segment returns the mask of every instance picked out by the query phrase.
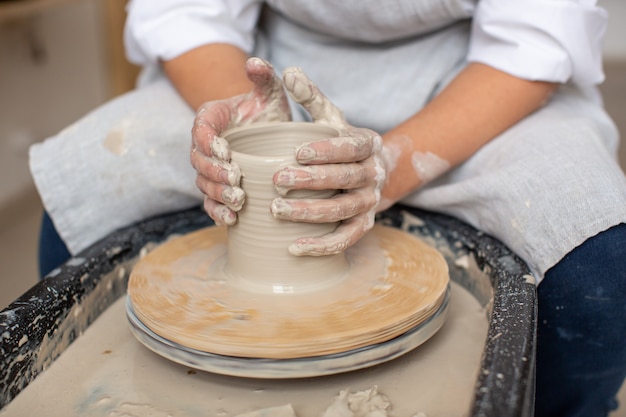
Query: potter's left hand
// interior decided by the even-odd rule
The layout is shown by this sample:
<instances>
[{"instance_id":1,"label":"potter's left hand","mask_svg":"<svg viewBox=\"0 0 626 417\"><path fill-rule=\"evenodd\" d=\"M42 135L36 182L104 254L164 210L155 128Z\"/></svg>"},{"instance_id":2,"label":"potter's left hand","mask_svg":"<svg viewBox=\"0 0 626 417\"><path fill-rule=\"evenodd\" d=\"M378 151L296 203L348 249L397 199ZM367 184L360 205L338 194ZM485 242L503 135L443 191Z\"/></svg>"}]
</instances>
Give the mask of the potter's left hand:
<instances>
[{"instance_id":1,"label":"potter's left hand","mask_svg":"<svg viewBox=\"0 0 626 417\"><path fill-rule=\"evenodd\" d=\"M299 68L288 68L283 75L283 84L289 95L310 113L315 123L328 125L338 129L340 135L336 137L305 143L296 150L296 160L303 165L283 168L274 175L274 184L281 195L285 196L288 191L298 189L321 190L335 189L344 191L329 199L300 199L278 198L273 201L271 210L275 218L301 222L324 223L342 221L334 232L320 237L304 237L295 241L288 249L292 254L319 256L339 253L351 246L373 227L376 210L381 200L381 190L385 182L386 172L381 155L382 141L380 135L369 129L353 127L347 123L342 113Z\"/></svg>"}]
</instances>

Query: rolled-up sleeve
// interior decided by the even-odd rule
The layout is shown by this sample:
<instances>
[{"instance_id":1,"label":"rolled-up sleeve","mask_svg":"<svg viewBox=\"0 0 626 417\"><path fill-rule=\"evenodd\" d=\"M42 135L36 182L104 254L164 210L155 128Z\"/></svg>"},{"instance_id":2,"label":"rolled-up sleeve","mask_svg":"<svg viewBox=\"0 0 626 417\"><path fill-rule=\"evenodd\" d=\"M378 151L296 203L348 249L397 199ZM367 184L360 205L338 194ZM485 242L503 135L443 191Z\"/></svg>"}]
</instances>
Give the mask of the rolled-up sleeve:
<instances>
[{"instance_id":1,"label":"rolled-up sleeve","mask_svg":"<svg viewBox=\"0 0 626 417\"><path fill-rule=\"evenodd\" d=\"M144 65L163 60L169 60L199 46L212 43L226 43L234 45L249 53L253 50L255 28L261 6L261 0L131 0L126 8L128 13L124 34L124 41L128 59L135 64Z\"/></svg>"},{"instance_id":2,"label":"rolled-up sleeve","mask_svg":"<svg viewBox=\"0 0 626 417\"><path fill-rule=\"evenodd\" d=\"M468 60L472 62L480 62L524 79L564 83L571 82L581 85L599 84L604 78L602 67L602 42L606 31L607 15L605 10L597 6L594 0L479 0L474 15Z\"/></svg>"}]
</instances>

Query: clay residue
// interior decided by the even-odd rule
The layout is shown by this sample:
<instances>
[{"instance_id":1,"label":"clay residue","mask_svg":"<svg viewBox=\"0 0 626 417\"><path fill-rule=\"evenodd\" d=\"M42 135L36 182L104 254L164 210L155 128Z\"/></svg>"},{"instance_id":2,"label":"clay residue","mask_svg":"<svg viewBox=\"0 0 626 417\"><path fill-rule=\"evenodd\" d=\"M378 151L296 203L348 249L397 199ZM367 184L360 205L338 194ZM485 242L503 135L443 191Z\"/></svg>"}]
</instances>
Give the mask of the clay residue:
<instances>
[{"instance_id":1,"label":"clay residue","mask_svg":"<svg viewBox=\"0 0 626 417\"><path fill-rule=\"evenodd\" d=\"M230 161L231 155L228 143L223 137L215 136L213 140L210 144L211 152L215 157L224 161Z\"/></svg>"},{"instance_id":2,"label":"clay residue","mask_svg":"<svg viewBox=\"0 0 626 417\"><path fill-rule=\"evenodd\" d=\"M242 188L236 187L231 187L225 189L222 196L226 205L233 211L238 211L242 209L245 199L245 194Z\"/></svg>"},{"instance_id":3,"label":"clay residue","mask_svg":"<svg viewBox=\"0 0 626 417\"><path fill-rule=\"evenodd\" d=\"M386 167L388 172L394 171L397 166L398 161L402 152L401 148L398 146L390 144L386 144L382 149L381 156Z\"/></svg>"},{"instance_id":4,"label":"clay residue","mask_svg":"<svg viewBox=\"0 0 626 417\"><path fill-rule=\"evenodd\" d=\"M424 183L426 183L436 178L450 168L450 164L445 160L430 152L423 153L421 152L414 152L412 156L412 164L416 174Z\"/></svg>"},{"instance_id":5,"label":"clay residue","mask_svg":"<svg viewBox=\"0 0 626 417\"><path fill-rule=\"evenodd\" d=\"M387 417L391 404L386 396L378 393L378 386L373 387L356 393L351 393L347 390L341 391L332 404L327 408L322 417Z\"/></svg>"},{"instance_id":6,"label":"clay residue","mask_svg":"<svg viewBox=\"0 0 626 417\"><path fill-rule=\"evenodd\" d=\"M129 121L123 121L120 126L118 126L110 131L104 139L103 144L104 148L112 153L117 156L124 156L128 152L129 148L128 138L126 134L129 126Z\"/></svg>"},{"instance_id":7,"label":"clay residue","mask_svg":"<svg viewBox=\"0 0 626 417\"><path fill-rule=\"evenodd\" d=\"M383 152L383 145L381 136L375 136L374 141L375 153L373 157L375 166L374 166L376 174L375 179L376 184L375 191L375 201L376 203L368 213L368 222L366 225L366 231L370 229L374 224L376 211L382 202L382 189L387 178L386 161Z\"/></svg>"}]
</instances>

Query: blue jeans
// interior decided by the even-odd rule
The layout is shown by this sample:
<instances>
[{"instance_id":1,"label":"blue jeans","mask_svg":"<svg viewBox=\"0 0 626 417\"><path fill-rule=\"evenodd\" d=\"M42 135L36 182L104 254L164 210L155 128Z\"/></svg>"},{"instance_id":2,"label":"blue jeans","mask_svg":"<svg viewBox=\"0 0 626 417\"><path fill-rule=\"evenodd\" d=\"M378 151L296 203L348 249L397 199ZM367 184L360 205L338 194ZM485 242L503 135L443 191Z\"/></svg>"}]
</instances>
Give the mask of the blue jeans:
<instances>
[{"instance_id":1,"label":"blue jeans","mask_svg":"<svg viewBox=\"0 0 626 417\"><path fill-rule=\"evenodd\" d=\"M537 359L536 404L536 417L603 417L618 406L615 397L626 375L626 224L621 224L587 240L547 272L538 289L538 303L539 309ZM40 269L42 276L67 260L71 256L45 213L40 240Z\"/></svg>"},{"instance_id":2,"label":"blue jeans","mask_svg":"<svg viewBox=\"0 0 626 417\"><path fill-rule=\"evenodd\" d=\"M43 212L39 241L38 261L40 279L44 278L46 275L57 267L61 265L72 256L57 232L52 221L47 212Z\"/></svg>"},{"instance_id":3,"label":"blue jeans","mask_svg":"<svg viewBox=\"0 0 626 417\"><path fill-rule=\"evenodd\" d=\"M574 250L546 273L544 279L538 287L537 373L536 388L536 417L560 416L575 417L594 417L605 416L617 407L616 395L626 375L626 224L620 224L588 240Z\"/></svg>"}]
</instances>

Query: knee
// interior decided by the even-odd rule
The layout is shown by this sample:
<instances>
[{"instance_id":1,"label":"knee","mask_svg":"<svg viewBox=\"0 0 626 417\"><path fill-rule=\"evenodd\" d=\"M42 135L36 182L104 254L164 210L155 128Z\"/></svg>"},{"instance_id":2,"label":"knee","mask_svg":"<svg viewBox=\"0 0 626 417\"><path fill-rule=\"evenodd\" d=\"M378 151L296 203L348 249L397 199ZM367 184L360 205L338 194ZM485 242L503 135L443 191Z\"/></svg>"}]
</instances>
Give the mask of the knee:
<instances>
[{"instance_id":1,"label":"knee","mask_svg":"<svg viewBox=\"0 0 626 417\"><path fill-rule=\"evenodd\" d=\"M541 292L555 292L553 296L579 300L583 302L614 298L624 294L626 287L626 223L622 223L592 237L566 255L562 260L546 272L545 276L538 289Z\"/></svg>"},{"instance_id":2,"label":"knee","mask_svg":"<svg viewBox=\"0 0 626 417\"><path fill-rule=\"evenodd\" d=\"M573 342L577 340L591 349L595 346L622 351L621 355L626 357L626 349L623 342L626 338L626 260L626 224L620 224L587 240L580 246L576 248L546 273L538 288L539 323L538 328L540 339L548 337L559 338Z\"/></svg>"}]
</instances>

